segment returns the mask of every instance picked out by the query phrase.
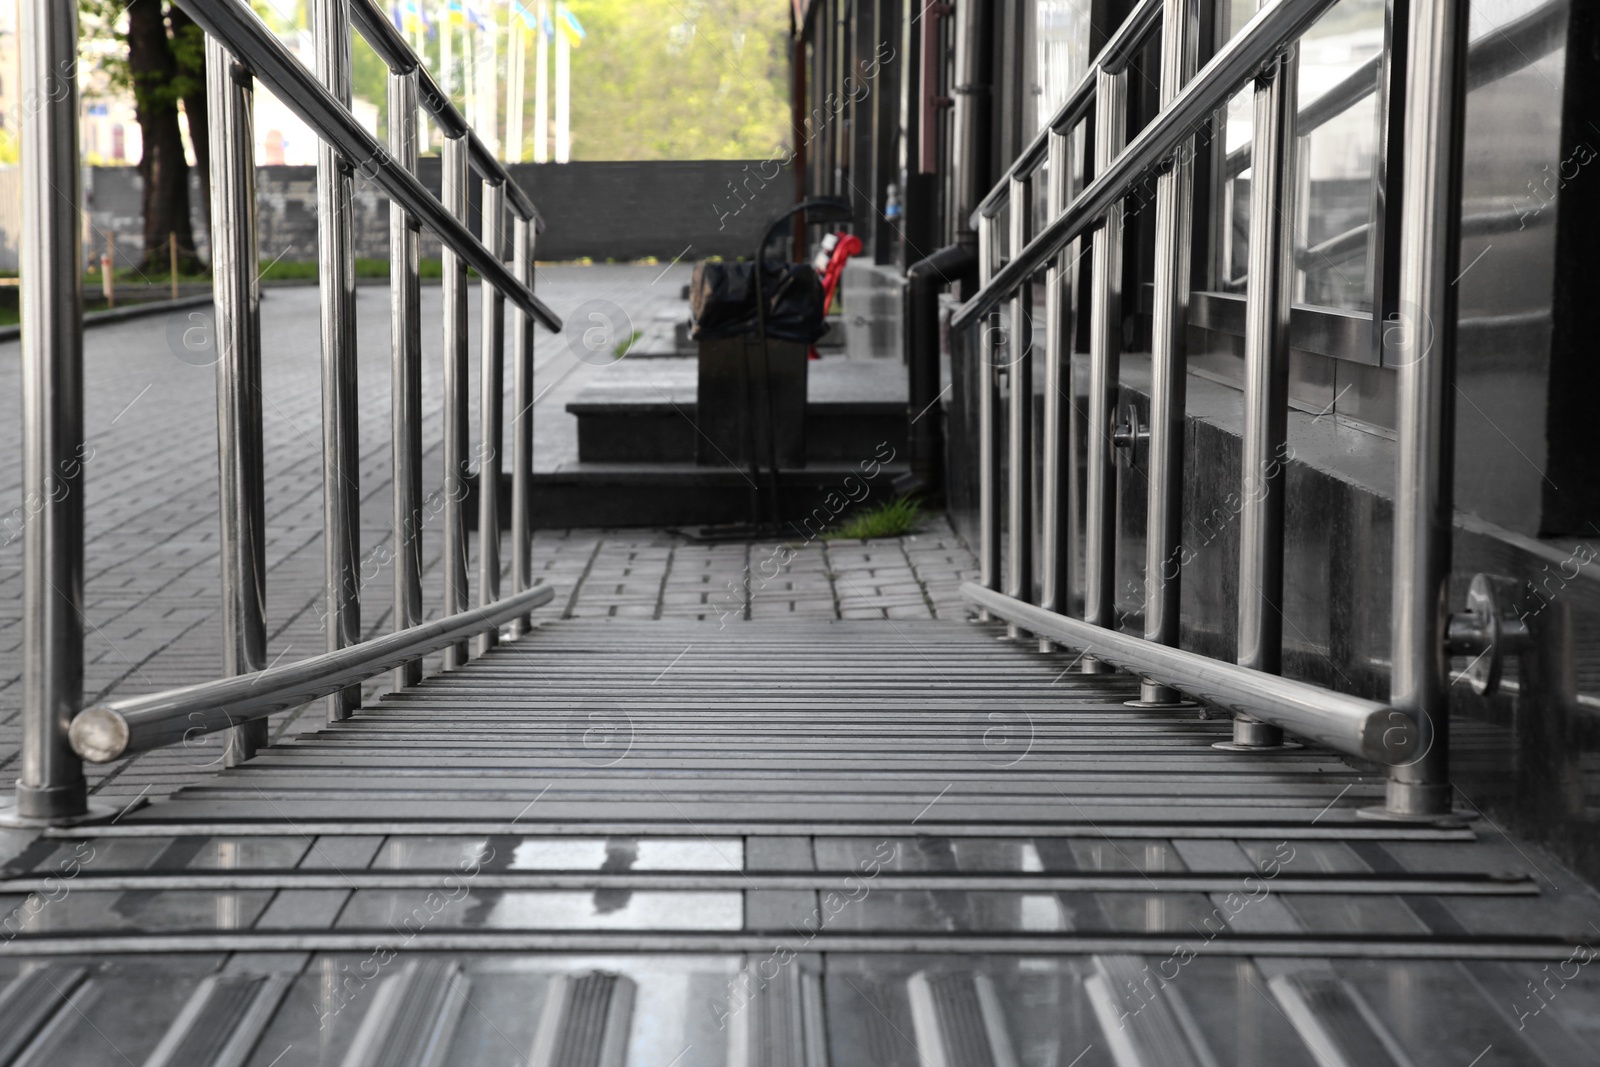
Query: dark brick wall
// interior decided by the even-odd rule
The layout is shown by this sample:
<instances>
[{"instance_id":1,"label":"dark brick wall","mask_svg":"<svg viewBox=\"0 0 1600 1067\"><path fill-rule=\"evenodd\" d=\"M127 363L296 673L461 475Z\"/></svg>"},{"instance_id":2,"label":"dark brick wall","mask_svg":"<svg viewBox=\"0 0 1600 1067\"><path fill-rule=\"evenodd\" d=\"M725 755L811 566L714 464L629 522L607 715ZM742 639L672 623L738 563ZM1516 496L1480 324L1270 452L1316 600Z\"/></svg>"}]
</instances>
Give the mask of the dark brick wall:
<instances>
[{"instance_id":1,"label":"dark brick wall","mask_svg":"<svg viewBox=\"0 0 1600 1067\"><path fill-rule=\"evenodd\" d=\"M541 237L540 258L564 259L580 257L632 259L651 255L671 260L693 245L688 257L751 255L765 225L794 200L794 182L788 170L778 171L774 163L731 161L603 162L512 166L513 176L528 192L548 222L548 231Z\"/></svg>"},{"instance_id":2,"label":"dark brick wall","mask_svg":"<svg viewBox=\"0 0 1600 1067\"><path fill-rule=\"evenodd\" d=\"M714 161L594 162L512 165L513 176L535 201L547 223L537 254L542 260L660 258L750 255L765 223L793 202L793 177L772 162ZM316 255L314 167L274 166L257 168L261 256L265 259L310 260ZM132 167L94 167L87 176L95 258L104 250L104 233L115 232L119 263L126 266L138 257L142 244L140 176ZM358 256L385 257L388 253L388 201L380 188L357 177L354 207ZM209 255L201 213L197 178L191 178L197 241L203 255ZM422 160L421 181L437 195L439 188L439 160L431 157ZM423 256L437 257L439 242L424 234Z\"/></svg>"}]
</instances>

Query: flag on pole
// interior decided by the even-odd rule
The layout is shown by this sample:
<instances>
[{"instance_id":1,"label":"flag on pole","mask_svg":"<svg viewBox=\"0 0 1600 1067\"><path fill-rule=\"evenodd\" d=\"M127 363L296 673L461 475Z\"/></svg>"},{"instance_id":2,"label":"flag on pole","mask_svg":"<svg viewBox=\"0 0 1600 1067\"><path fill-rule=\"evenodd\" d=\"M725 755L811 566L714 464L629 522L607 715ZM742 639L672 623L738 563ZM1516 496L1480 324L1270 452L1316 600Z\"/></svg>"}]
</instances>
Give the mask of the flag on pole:
<instances>
[{"instance_id":1,"label":"flag on pole","mask_svg":"<svg viewBox=\"0 0 1600 1067\"><path fill-rule=\"evenodd\" d=\"M558 24L573 47L577 47L586 36L586 32L577 18L569 8L564 5L557 5Z\"/></svg>"},{"instance_id":2,"label":"flag on pole","mask_svg":"<svg viewBox=\"0 0 1600 1067\"><path fill-rule=\"evenodd\" d=\"M393 6L391 12L395 27L405 33L416 35L424 34L431 28L426 12L416 0L404 0L404 2Z\"/></svg>"}]
</instances>

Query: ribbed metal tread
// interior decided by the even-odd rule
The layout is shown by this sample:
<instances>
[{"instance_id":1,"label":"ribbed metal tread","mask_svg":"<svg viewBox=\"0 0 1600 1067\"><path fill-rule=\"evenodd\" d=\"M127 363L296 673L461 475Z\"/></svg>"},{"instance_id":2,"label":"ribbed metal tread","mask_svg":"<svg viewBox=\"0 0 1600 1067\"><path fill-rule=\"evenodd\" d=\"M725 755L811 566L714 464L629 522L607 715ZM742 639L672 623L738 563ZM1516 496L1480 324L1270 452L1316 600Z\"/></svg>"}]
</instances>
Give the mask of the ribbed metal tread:
<instances>
[{"instance_id":1,"label":"ribbed metal tread","mask_svg":"<svg viewBox=\"0 0 1600 1067\"><path fill-rule=\"evenodd\" d=\"M851 1067L1171 1066L1590 1063L1600 1015L1600 982L1588 972L1600 901L1530 846L1465 824L1422 826L1358 820L1353 810L1382 796L1382 777L1313 748L1253 756L1212 750L1227 721L1126 707L1135 679L1070 674L1073 658L998 639L997 627L879 622L715 625L570 621L539 632L117 821L50 832L0 870L0 901L14 909L0 953L0 1063L397 1067L509 1063L567 1067Z\"/></svg>"}]
</instances>

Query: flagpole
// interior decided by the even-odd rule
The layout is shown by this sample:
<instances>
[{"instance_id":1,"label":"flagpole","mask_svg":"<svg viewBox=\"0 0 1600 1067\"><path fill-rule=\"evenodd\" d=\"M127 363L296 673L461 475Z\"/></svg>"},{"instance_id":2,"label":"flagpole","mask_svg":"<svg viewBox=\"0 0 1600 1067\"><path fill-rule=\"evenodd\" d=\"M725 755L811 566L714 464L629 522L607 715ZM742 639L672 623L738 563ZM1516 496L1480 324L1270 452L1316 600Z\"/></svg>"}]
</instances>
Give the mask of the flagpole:
<instances>
[{"instance_id":1,"label":"flagpole","mask_svg":"<svg viewBox=\"0 0 1600 1067\"><path fill-rule=\"evenodd\" d=\"M535 129L533 157L535 163L546 163L549 157L549 37L546 30L548 23L547 4L541 0L538 11L538 25L535 37L536 54L535 61Z\"/></svg>"},{"instance_id":2,"label":"flagpole","mask_svg":"<svg viewBox=\"0 0 1600 1067\"><path fill-rule=\"evenodd\" d=\"M477 43L474 37L474 27L469 8L470 0L463 0L462 39L461 44L463 69L465 76L463 112L468 122L475 127L478 125L478 82Z\"/></svg>"},{"instance_id":3,"label":"flagpole","mask_svg":"<svg viewBox=\"0 0 1600 1067\"><path fill-rule=\"evenodd\" d=\"M570 45L569 34L559 28L556 34L555 73L555 162L561 165L570 161ZM563 11L562 5L557 5L559 18Z\"/></svg>"},{"instance_id":4,"label":"flagpole","mask_svg":"<svg viewBox=\"0 0 1600 1067\"><path fill-rule=\"evenodd\" d=\"M499 152L497 75L498 29L494 4L485 5L481 13L484 20L479 28L478 62L477 67L478 117L477 123L480 133L491 155L504 155Z\"/></svg>"},{"instance_id":5,"label":"flagpole","mask_svg":"<svg viewBox=\"0 0 1600 1067\"><path fill-rule=\"evenodd\" d=\"M443 17L439 25L440 51L439 77L442 91L447 98L451 96L453 88L452 45L453 31L451 21L450 0L445 0L441 6Z\"/></svg>"},{"instance_id":6,"label":"flagpole","mask_svg":"<svg viewBox=\"0 0 1600 1067\"><path fill-rule=\"evenodd\" d=\"M518 15L514 14L508 21L508 33L505 160L509 162L523 162L523 100L525 88L525 57L528 31Z\"/></svg>"},{"instance_id":7,"label":"flagpole","mask_svg":"<svg viewBox=\"0 0 1600 1067\"><path fill-rule=\"evenodd\" d=\"M428 14L428 0L414 0L417 16L414 26L414 49L417 56L421 58L423 65L427 66L427 34L430 21ZM418 104L415 128L417 140L417 149L419 154L428 152L428 115L424 106Z\"/></svg>"}]
</instances>

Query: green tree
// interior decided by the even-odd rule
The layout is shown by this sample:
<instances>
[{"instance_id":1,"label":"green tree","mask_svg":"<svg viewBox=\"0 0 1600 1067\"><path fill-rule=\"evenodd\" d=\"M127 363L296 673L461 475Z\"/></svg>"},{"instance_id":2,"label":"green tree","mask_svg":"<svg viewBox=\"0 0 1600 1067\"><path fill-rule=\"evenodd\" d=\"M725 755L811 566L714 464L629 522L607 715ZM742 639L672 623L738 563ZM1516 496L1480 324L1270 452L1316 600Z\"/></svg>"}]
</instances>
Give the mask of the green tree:
<instances>
[{"instance_id":1,"label":"green tree","mask_svg":"<svg viewBox=\"0 0 1600 1067\"><path fill-rule=\"evenodd\" d=\"M788 142L789 8L782 0L568 0L588 37L571 55L571 134L574 160L741 159L770 157ZM530 55L526 68L525 127L532 134L535 66Z\"/></svg>"},{"instance_id":2,"label":"green tree","mask_svg":"<svg viewBox=\"0 0 1600 1067\"><path fill-rule=\"evenodd\" d=\"M187 164L178 117L180 104L188 121L190 136L202 176L208 172L209 151L203 31L177 6L155 0L125 4L120 0L78 0L85 37L112 38L120 46L95 60L108 77L112 88L132 91L143 144L138 169L143 179L144 263L149 271L167 271L169 235L176 235L181 270L192 272L200 268L190 216ZM199 186L209 208L209 183L203 178Z\"/></svg>"}]
</instances>

